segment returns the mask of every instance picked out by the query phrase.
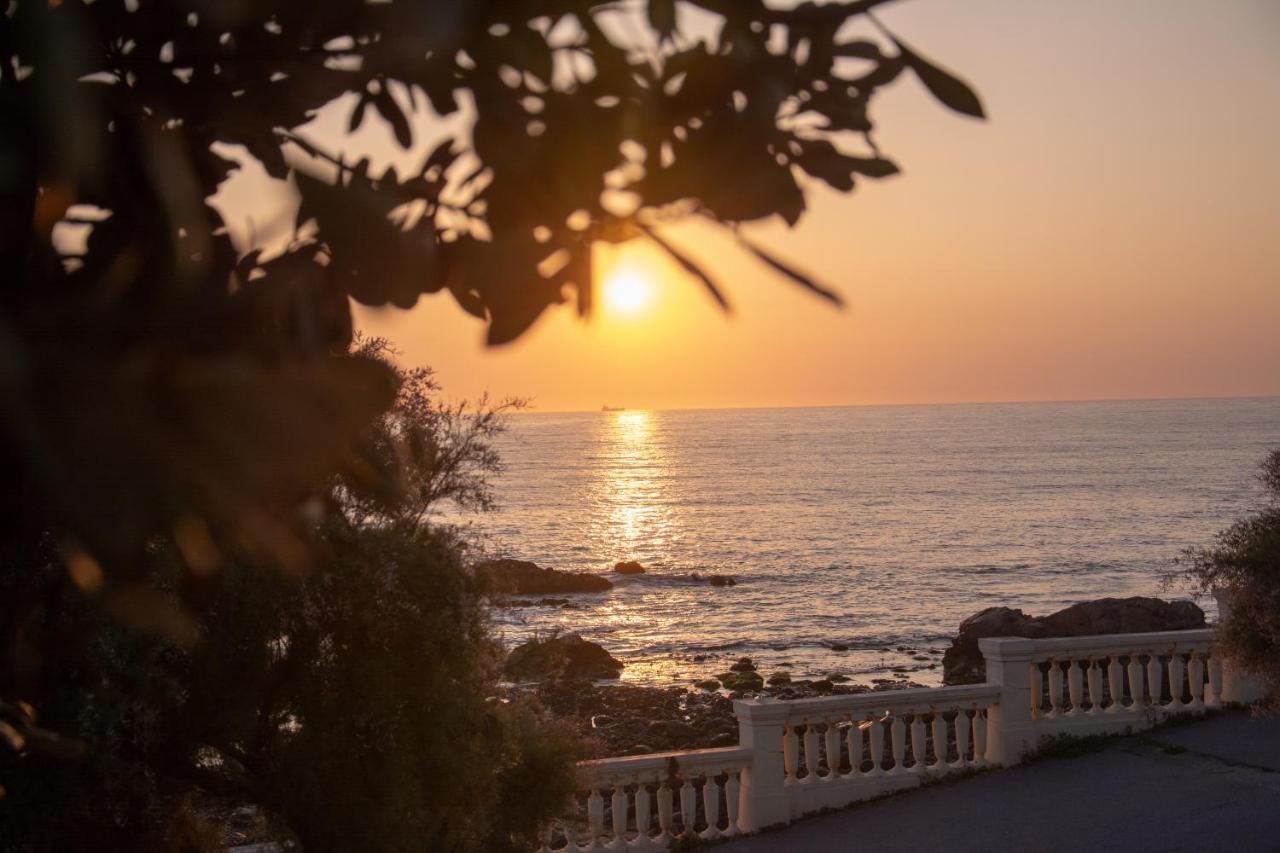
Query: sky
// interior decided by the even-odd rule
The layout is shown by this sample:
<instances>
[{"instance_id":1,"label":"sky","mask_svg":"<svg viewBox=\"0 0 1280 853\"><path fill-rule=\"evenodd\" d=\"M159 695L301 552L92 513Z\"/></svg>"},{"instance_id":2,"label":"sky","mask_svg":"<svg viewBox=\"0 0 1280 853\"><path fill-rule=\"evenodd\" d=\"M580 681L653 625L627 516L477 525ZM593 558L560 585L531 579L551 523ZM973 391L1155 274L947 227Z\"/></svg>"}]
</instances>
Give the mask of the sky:
<instances>
[{"instance_id":1,"label":"sky","mask_svg":"<svg viewBox=\"0 0 1280 853\"><path fill-rule=\"evenodd\" d=\"M848 305L838 310L774 275L709 225L676 225L665 236L716 271L735 307L726 317L695 282L654 251L635 243L597 249L604 308L585 322L568 305L550 310L517 343L486 349L483 326L443 295L424 296L413 310L359 308L361 330L393 339L404 363L432 365L450 397L531 397L535 411L591 410L606 406L665 409L1280 395L1280 49L1280 4L1270 0L967 0L904 0L884 8L881 20L924 55L966 77L980 93L990 119L980 122L946 111L905 74L873 103L878 141L904 172L843 195L814 184L808 212L794 230L779 222L750 227L752 238L841 291Z\"/></svg>"}]
</instances>

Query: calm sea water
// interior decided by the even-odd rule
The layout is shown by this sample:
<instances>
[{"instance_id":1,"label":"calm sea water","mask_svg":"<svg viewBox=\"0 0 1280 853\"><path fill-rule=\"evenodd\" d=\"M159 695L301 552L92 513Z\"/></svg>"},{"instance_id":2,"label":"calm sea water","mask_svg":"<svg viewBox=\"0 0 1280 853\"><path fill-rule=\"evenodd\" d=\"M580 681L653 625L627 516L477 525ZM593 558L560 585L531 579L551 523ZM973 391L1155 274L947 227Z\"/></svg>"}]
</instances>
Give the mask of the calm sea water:
<instances>
[{"instance_id":1,"label":"calm sea water","mask_svg":"<svg viewBox=\"0 0 1280 853\"><path fill-rule=\"evenodd\" d=\"M1161 576L1182 547L1209 542L1215 532L1259 503L1257 463L1280 443L1280 398L1261 399L539 414L518 415L501 445L508 467L496 486L502 509L477 523L492 550L560 569L608 572L618 560L640 560L649 570L644 576L610 576L616 587L607 593L571 596L576 607L505 608L495 614L508 644L554 628L574 631L601 643L627 664L623 680L660 684L685 682L722 670L730 659L751 655L765 670L788 669L797 677L839 672L864 681L902 667L923 684L940 680L939 654L961 619L988 605L1007 604L1040 615L1097 596L1161 595ZM732 574L738 585L718 589L690 578L693 572Z\"/></svg>"}]
</instances>

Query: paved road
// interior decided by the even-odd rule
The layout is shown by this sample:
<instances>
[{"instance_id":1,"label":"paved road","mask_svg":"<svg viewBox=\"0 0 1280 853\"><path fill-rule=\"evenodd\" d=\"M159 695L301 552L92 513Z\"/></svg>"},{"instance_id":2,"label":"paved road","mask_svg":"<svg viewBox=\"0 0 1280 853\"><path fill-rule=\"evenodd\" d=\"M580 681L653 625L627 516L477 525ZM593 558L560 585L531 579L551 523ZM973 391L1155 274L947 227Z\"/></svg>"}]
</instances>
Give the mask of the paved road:
<instances>
[{"instance_id":1,"label":"paved road","mask_svg":"<svg viewBox=\"0 0 1280 853\"><path fill-rule=\"evenodd\" d=\"M716 853L788 853L966 851L985 853L996 851L1205 851L1233 853L1280 850L1280 719L1258 720L1239 712L1118 740L1101 751L1077 757L1045 760L1021 767L914 790L824 816L798 821L789 827L715 847Z\"/></svg>"}]
</instances>

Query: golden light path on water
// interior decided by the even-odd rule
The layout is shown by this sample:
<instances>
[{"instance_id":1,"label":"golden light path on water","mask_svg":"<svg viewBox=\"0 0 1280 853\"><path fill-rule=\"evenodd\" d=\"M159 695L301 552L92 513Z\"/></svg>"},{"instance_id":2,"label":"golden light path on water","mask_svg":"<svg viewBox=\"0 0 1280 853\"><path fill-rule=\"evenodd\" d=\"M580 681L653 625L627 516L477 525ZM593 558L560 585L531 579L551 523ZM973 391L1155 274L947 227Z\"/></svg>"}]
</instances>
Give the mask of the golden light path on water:
<instances>
[{"instance_id":1,"label":"golden light path on water","mask_svg":"<svg viewBox=\"0 0 1280 853\"><path fill-rule=\"evenodd\" d=\"M623 555L618 559L642 559L646 555L668 551L684 532L678 498L671 492L675 479L672 469L675 460L664 436L655 429L656 415L643 409L613 412L601 419L597 436L597 458L587 496L591 511L589 539L600 553ZM673 643L685 638L678 617L667 609L647 607L644 599L662 593L646 591L639 600L611 596L600 605L602 619L614 627L614 640L628 646L664 635ZM672 665L666 657L633 661L624 672L623 680L652 681Z\"/></svg>"}]
</instances>

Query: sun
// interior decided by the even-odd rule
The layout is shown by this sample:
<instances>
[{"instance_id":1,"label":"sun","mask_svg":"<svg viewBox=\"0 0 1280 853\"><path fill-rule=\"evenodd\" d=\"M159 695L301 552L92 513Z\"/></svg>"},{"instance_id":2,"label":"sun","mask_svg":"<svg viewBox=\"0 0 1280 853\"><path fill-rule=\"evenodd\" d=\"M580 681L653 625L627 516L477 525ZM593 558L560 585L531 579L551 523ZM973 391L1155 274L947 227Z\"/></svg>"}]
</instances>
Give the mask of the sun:
<instances>
[{"instance_id":1,"label":"sun","mask_svg":"<svg viewBox=\"0 0 1280 853\"><path fill-rule=\"evenodd\" d=\"M608 305L615 313L626 315L637 315L647 307L652 297L652 287L649 280L632 270L622 269L611 274L605 281L605 298Z\"/></svg>"}]
</instances>

